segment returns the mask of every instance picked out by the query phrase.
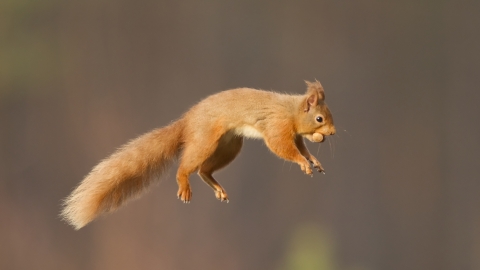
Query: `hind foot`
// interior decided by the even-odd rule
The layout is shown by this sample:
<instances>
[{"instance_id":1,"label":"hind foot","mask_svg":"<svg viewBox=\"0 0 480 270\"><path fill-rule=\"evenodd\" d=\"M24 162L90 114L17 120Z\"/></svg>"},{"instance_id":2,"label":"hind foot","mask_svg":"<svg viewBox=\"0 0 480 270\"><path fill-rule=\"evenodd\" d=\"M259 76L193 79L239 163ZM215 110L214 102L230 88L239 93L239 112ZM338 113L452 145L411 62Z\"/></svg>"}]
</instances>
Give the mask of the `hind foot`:
<instances>
[{"instance_id":1,"label":"hind foot","mask_svg":"<svg viewBox=\"0 0 480 270\"><path fill-rule=\"evenodd\" d=\"M222 202L225 201L228 203L229 201L228 196L226 192L223 188L221 188L216 190L215 189L215 194L216 198Z\"/></svg>"},{"instance_id":2,"label":"hind foot","mask_svg":"<svg viewBox=\"0 0 480 270\"><path fill-rule=\"evenodd\" d=\"M183 202L186 203L190 203L192 195L192 192L189 185L184 187L179 187L179 189L177 193L177 197Z\"/></svg>"}]
</instances>

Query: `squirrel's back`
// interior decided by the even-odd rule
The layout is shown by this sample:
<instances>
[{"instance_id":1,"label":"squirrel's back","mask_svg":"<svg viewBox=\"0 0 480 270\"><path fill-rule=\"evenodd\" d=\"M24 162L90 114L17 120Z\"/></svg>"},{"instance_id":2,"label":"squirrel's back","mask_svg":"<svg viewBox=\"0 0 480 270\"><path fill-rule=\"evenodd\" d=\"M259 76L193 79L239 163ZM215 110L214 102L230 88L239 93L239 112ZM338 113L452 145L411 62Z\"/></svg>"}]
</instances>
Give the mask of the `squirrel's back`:
<instances>
[{"instance_id":1,"label":"squirrel's back","mask_svg":"<svg viewBox=\"0 0 480 270\"><path fill-rule=\"evenodd\" d=\"M227 130L231 130L247 126L247 128L257 126L262 129L269 121L276 119L284 119L293 118L298 109L297 107L301 100L302 96L298 95L294 95L282 94L274 92L247 88L239 88L223 91L212 95L201 101L190 109L183 118L188 122L186 128L194 128L198 130L208 129L214 126L220 126ZM246 131L246 137L260 138L256 133ZM252 137L247 135L252 133Z\"/></svg>"}]
</instances>

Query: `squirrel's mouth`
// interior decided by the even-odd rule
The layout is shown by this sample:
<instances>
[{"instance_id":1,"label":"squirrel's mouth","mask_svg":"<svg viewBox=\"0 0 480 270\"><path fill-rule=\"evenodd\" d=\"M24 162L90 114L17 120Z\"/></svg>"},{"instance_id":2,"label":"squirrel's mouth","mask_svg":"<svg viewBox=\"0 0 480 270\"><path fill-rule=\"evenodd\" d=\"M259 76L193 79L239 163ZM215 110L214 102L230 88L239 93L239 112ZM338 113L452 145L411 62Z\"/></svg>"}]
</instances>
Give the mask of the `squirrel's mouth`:
<instances>
[{"instance_id":1,"label":"squirrel's mouth","mask_svg":"<svg viewBox=\"0 0 480 270\"><path fill-rule=\"evenodd\" d=\"M306 138L312 142L319 143L321 143L325 141L325 135L324 135L320 133L312 133L314 134L309 134L305 135Z\"/></svg>"}]
</instances>

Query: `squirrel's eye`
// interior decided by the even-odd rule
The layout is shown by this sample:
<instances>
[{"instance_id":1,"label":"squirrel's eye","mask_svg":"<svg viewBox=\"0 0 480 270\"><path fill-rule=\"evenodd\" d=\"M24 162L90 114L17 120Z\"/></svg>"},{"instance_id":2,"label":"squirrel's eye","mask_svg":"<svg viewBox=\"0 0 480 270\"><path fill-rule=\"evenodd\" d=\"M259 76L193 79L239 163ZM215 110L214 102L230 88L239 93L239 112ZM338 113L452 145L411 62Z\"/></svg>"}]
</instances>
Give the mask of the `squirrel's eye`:
<instances>
[{"instance_id":1,"label":"squirrel's eye","mask_svg":"<svg viewBox=\"0 0 480 270\"><path fill-rule=\"evenodd\" d=\"M323 122L323 118L321 116L317 116L316 119L317 122L322 123Z\"/></svg>"}]
</instances>

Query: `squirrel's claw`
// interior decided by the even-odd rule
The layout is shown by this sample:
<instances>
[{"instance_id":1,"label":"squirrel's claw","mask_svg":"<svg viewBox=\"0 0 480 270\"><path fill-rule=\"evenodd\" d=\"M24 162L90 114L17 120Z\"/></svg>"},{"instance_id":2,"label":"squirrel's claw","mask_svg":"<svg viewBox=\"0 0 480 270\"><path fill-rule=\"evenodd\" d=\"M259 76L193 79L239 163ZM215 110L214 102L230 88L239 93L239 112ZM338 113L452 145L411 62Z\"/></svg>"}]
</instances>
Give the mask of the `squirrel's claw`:
<instances>
[{"instance_id":1,"label":"squirrel's claw","mask_svg":"<svg viewBox=\"0 0 480 270\"><path fill-rule=\"evenodd\" d=\"M177 196L182 202L186 204L191 202L190 201L192 196L192 192L189 186L188 186L184 188L179 188L178 193L177 191Z\"/></svg>"},{"instance_id":2,"label":"squirrel's claw","mask_svg":"<svg viewBox=\"0 0 480 270\"><path fill-rule=\"evenodd\" d=\"M323 174L325 174L325 170L324 169L320 163L314 156L310 156L309 160L312 164L315 169L319 172Z\"/></svg>"},{"instance_id":3,"label":"squirrel's claw","mask_svg":"<svg viewBox=\"0 0 480 270\"><path fill-rule=\"evenodd\" d=\"M308 164L300 164L300 169L307 175L309 175L313 177L313 173L311 167L310 169L310 164L306 163Z\"/></svg>"},{"instance_id":4,"label":"squirrel's claw","mask_svg":"<svg viewBox=\"0 0 480 270\"><path fill-rule=\"evenodd\" d=\"M310 166L309 161L308 163L306 159L305 162L306 163L298 163L301 169L304 173L313 177L313 173Z\"/></svg>"},{"instance_id":5,"label":"squirrel's claw","mask_svg":"<svg viewBox=\"0 0 480 270\"><path fill-rule=\"evenodd\" d=\"M229 201L228 196L224 189L222 188L223 189L216 190L215 193L216 198L222 202L225 201L228 203Z\"/></svg>"}]
</instances>

